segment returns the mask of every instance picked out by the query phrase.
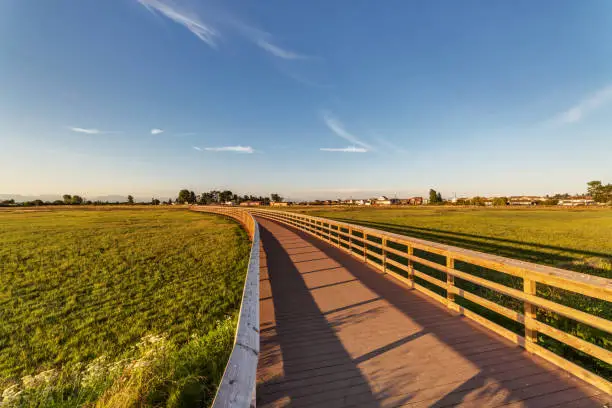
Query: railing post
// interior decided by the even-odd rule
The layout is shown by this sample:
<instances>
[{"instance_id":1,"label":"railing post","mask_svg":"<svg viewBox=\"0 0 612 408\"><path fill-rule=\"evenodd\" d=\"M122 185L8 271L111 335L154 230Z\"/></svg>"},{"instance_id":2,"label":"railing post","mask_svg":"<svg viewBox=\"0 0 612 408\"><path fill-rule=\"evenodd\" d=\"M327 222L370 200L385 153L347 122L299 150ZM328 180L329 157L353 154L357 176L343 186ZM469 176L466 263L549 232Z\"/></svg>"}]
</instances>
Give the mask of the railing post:
<instances>
[{"instance_id":1,"label":"railing post","mask_svg":"<svg viewBox=\"0 0 612 408\"><path fill-rule=\"evenodd\" d=\"M410 282L410 288L413 289L415 288L414 283L414 272L413 268L414 268L412 259L411 258L413 255L413 247L410 245L407 246L408 262L408 278Z\"/></svg>"},{"instance_id":2,"label":"railing post","mask_svg":"<svg viewBox=\"0 0 612 408\"><path fill-rule=\"evenodd\" d=\"M350 227L348 227L349 243L349 251L351 255L353 255L352 244L352 228Z\"/></svg>"},{"instance_id":3,"label":"railing post","mask_svg":"<svg viewBox=\"0 0 612 408\"><path fill-rule=\"evenodd\" d=\"M456 310L457 308L455 304L455 293L451 291L454 286L454 276L447 272L447 307L451 309ZM448 253L446 256L446 267L450 269L454 269L454 259Z\"/></svg>"},{"instance_id":4,"label":"railing post","mask_svg":"<svg viewBox=\"0 0 612 408\"><path fill-rule=\"evenodd\" d=\"M528 302L524 302L525 334L525 349L529 351L533 350L533 345L537 344L537 331L533 328L533 323L536 319L536 307ZM524 291L526 294L535 295L536 293L536 281L529 279L528 277L524 277Z\"/></svg>"},{"instance_id":5,"label":"railing post","mask_svg":"<svg viewBox=\"0 0 612 408\"><path fill-rule=\"evenodd\" d=\"M362 233L363 237L362 236L363 246L363 260L366 264L367 262L367 234L364 230Z\"/></svg>"},{"instance_id":6,"label":"railing post","mask_svg":"<svg viewBox=\"0 0 612 408\"><path fill-rule=\"evenodd\" d=\"M383 273L387 274L386 258L386 254L387 238L383 236L382 239L382 257L383 269Z\"/></svg>"}]
</instances>

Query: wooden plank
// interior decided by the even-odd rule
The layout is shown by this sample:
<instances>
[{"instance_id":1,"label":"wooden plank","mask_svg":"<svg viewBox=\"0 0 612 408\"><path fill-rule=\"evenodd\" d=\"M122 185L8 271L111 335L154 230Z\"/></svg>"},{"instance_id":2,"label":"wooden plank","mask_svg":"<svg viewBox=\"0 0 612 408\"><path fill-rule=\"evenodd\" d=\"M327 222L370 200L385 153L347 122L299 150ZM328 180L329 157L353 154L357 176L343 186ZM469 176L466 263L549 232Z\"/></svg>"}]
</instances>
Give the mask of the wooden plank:
<instances>
[{"instance_id":1,"label":"wooden plank","mask_svg":"<svg viewBox=\"0 0 612 408\"><path fill-rule=\"evenodd\" d=\"M460 278L501 293L529 303L534 306L540 307L554 312L569 318L591 326L612 334L612 324L607 320L542 298L496 283L462 272L455 270L448 270L448 272Z\"/></svg>"},{"instance_id":2,"label":"wooden plank","mask_svg":"<svg viewBox=\"0 0 612 408\"><path fill-rule=\"evenodd\" d=\"M441 303L441 304L446 305L447 301L445 297L441 296L438 294L423 286L418 284L419 283L414 282L413 285L414 288L420 291Z\"/></svg>"},{"instance_id":3,"label":"wooden plank","mask_svg":"<svg viewBox=\"0 0 612 408\"><path fill-rule=\"evenodd\" d=\"M387 275L392 277L397 280L400 281L408 286L409 288L414 289L413 284L413 282L409 279L398 274L392 271L388 271Z\"/></svg>"},{"instance_id":4,"label":"wooden plank","mask_svg":"<svg viewBox=\"0 0 612 408\"><path fill-rule=\"evenodd\" d=\"M383 255L379 254L368 249L366 249L367 254L378 259L382 261L383 257Z\"/></svg>"},{"instance_id":5,"label":"wooden plank","mask_svg":"<svg viewBox=\"0 0 612 408\"><path fill-rule=\"evenodd\" d=\"M537 355L554 364L564 370L609 394L612 395L612 383L601 377L573 363L550 351L538 345L534 345L531 351L533 354Z\"/></svg>"},{"instance_id":6,"label":"wooden plank","mask_svg":"<svg viewBox=\"0 0 612 408\"><path fill-rule=\"evenodd\" d=\"M400 263L390 258L387 258L386 261L389 264L397 268L405 271L408 272L409 270L407 266Z\"/></svg>"},{"instance_id":7,"label":"wooden plank","mask_svg":"<svg viewBox=\"0 0 612 408\"><path fill-rule=\"evenodd\" d=\"M439 287L443 289L446 289L446 283L440 280L429 275L419 271L415 269L413 269L413 275L422 279Z\"/></svg>"},{"instance_id":8,"label":"wooden plank","mask_svg":"<svg viewBox=\"0 0 612 408\"><path fill-rule=\"evenodd\" d=\"M458 305L458 310L461 314L485 327L490 330L513 342L514 343L524 347L525 343L525 339L521 336L501 326L478 314L470 310L463 307L463 306Z\"/></svg>"},{"instance_id":9,"label":"wooden plank","mask_svg":"<svg viewBox=\"0 0 612 408\"><path fill-rule=\"evenodd\" d=\"M550 326L540 321L534 320L532 324L535 330L570 346L605 362L612 365L612 352L596 345L558 329Z\"/></svg>"},{"instance_id":10,"label":"wooden plank","mask_svg":"<svg viewBox=\"0 0 612 408\"><path fill-rule=\"evenodd\" d=\"M408 258L408 254L406 252L400 251L390 247L388 246L385 248L387 252L391 253L404 258Z\"/></svg>"},{"instance_id":11,"label":"wooden plank","mask_svg":"<svg viewBox=\"0 0 612 408\"><path fill-rule=\"evenodd\" d=\"M520 323L524 323L524 315L518 312L500 305L496 303L486 299L460 288L453 286L451 289L455 294L473 302L502 315L515 321Z\"/></svg>"}]
</instances>

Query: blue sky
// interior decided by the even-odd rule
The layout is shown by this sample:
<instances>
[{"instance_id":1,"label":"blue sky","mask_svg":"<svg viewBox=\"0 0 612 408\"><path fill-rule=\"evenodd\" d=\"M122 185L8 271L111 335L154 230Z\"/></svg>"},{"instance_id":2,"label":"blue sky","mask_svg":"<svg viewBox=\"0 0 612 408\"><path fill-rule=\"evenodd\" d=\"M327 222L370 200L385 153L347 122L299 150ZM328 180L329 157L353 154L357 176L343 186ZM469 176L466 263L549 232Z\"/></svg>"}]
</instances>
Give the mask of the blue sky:
<instances>
[{"instance_id":1,"label":"blue sky","mask_svg":"<svg viewBox=\"0 0 612 408\"><path fill-rule=\"evenodd\" d=\"M108 0L4 0L0 2L0 193L33 194L75 193L90 196L131 193L139 197L174 195L183 186L199 191L225 187L241 193L264 194L274 192L294 198L424 194L431 186L450 195L540 194L583 191L588 180L612 181L612 3L604 1L429 1L425 2L342 0L284 1Z\"/></svg>"}]
</instances>

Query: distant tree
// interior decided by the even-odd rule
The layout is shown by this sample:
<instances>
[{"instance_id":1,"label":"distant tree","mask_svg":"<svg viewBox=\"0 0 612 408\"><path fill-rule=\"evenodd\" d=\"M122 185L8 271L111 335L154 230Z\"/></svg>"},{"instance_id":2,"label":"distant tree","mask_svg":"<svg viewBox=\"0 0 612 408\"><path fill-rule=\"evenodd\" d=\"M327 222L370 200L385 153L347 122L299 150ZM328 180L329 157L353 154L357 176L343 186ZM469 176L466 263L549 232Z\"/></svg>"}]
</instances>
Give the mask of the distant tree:
<instances>
[{"instance_id":1,"label":"distant tree","mask_svg":"<svg viewBox=\"0 0 612 408\"><path fill-rule=\"evenodd\" d=\"M68 194L64 194L66 195L63 195L63 200L64 204L71 204L72 202L72 196Z\"/></svg>"},{"instance_id":2,"label":"distant tree","mask_svg":"<svg viewBox=\"0 0 612 408\"><path fill-rule=\"evenodd\" d=\"M443 202L443 200L440 192L435 191L437 190L431 189L430 188L429 195L429 203L432 204L439 204Z\"/></svg>"},{"instance_id":3,"label":"distant tree","mask_svg":"<svg viewBox=\"0 0 612 408\"><path fill-rule=\"evenodd\" d=\"M77 195L73 195L71 200L71 204L78 205L82 204L83 202L83 198Z\"/></svg>"},{"instance_id":4,"label":"distant tree","mask_svg":"<svg viewBox=\"0 0 612 408\"><path fill-rule=\"evenodd\" d=\"M33 205L37 206L41 206L45 204L42 200L38 199L32 202Z\"/></svg>"},{"instance_id":5,"label":"distant tree","mask_svg":"<svg viewBox=\"0 0 612 408\"><path fill-rule=\"evenodd\" d=\"M153 205L158 205L160 204L160 200L155 198L152 198L151 203Z\"/></svg>"},{"instance_id":6,"label":"distant tree","mask_svg":"<svg viewBox=\"0 0 612 408\"><path fill-rule=\"evenodd\" d=\"M192 204L196 204L197 199L194 191L190 191L189 199L189 203Z\"/></svg>"},{"instance_id":7,"label":"distant tree","mask_svg":"<svg viewBox=\"0 0 612 408\"><path fill-rule=\"evenodd\" d=\"M234 195L231 190L225 190L219 193L219 202L224 203L232 200L233 195Z\"/></svg>"},{"instance_id":8,"label":"distant tree","mask_svg":"<svg viewBox=\"0 0 612 408\"><path fill-rule=\"evenodd\" d=\"M51 203L54 205L61 205L65 203L64 201L60 200L56 200Z\"/></svg>"},{"instance_id":9,"label":"distant tree","mask_svg":"<svg viewBox=\"0 0 612 408\"><path fill-rule=\"evenodd\" d=\"M494 198L493 199L493 205L496 206L503 206L507 205L508 201L508 198L506 197L496 197Z\"/></svg>"},{"instance_id":10,"label":"distant tree","mask_svg":"<svg viewBox=\"0 0 612 408\"><path fill-rule=\"evenodd\" d=\"M285 199L279 195L280 194L274 193L270 195L271 200L274 202L281 202Z\"/></svg>"},{"instance_id":11,"label":"distant tree","mask_svg":"<svg viewBox=\"0 0 612 408\"><path fill-rule=\"evenodd\" d=\"M543 205L550 206L558 205L559 201L558 199L552 198L548 198L540 203Z\"/></svg>"},{"instance_id":12,"label":"distant tree","mask_svg":"<svg viewBox=\"0 0 612 408\"><path fill-rule=\"evenodd\" d=\"M484 198L479 196L475 196L470 200L470 204L472 205L479 206L484 206L485 204L485 200Z\"/></svg>"},{"instance_id":13,"label":"distant tree","mask_svg":"<svg viewBox=\"0 0 612 408\"><path fill-rule=\"evenodd\" d=\"M172 200L173 199L169 198L167 203L168 205L172 205Z\"/></svg>"},{"instance_id":14,"label":"distant tree","mask_svg":"<svg viewBox=\"0 0 612 408\"><path fill-rule=\"evenodd\" d=\"M178 197L176 201L181 204L188 203L190 200L190 191L186 189L183 189L179 191Z\"/></svg>"},{"instance_id":15,"label":"distant tree","mask_svg":"<svg viewBox=\"0 0 612 408\"><path fill-rule=\"evenodd\" d=\"M437 201L437 193L434 189L430 189L429 192L429 203L431 204L435 204Z\"/></svg>"},{"instance_id":16,"label":"distant tree","mask_svg":"<svg viewBox=\"0 0 612 408\"><path fill-rule=\"evenodd\" d=\"M86 205L91 205L92 203L92 201L91 200L87 200L83 203Z\"/></svg>"},{"instance_id":17,"label":"distant tree","mask_svg":"<svg viewBox=\"0 0 612 408\"><path fill-rule=\"evenodd\" d=\"M134 197L132 195L128 195L127 200L128 200L128 204L134 204Z\"/></svg>"},{"instance_id":18,"label":"distant tree","mask_svg":"<svg viewBox=\"0 0 612 408\"><path fill-rule=\"evenodd\" d=\"M600 181L592 181L586 184L588 185L587 191L594 201L602 203L612 202L612 184L605 185Z\"/></svg>"}]
</instances>

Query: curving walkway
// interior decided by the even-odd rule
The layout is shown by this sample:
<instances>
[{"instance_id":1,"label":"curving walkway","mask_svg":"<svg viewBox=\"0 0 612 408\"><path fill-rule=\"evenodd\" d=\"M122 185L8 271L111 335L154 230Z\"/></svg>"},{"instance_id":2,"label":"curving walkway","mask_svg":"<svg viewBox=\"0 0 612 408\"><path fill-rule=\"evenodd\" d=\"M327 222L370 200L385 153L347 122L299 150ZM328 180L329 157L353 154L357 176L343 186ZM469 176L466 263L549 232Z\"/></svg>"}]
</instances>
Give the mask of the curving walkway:
<instances>
[{"instance_id":1,"label":"curving walkway","mask_svg":"<svg viewBox=\"0 0 612 408\"><path fill-rule=\"evenodd\" d=\"M258 372L257 405L261 407L295 406L348 407L443 407L451 406L474 407L604 407L611 398L599 390L569 375L498 336L461 317L334 247L287 226L258 217L265 256L261 273L261 297L260 304L261 350Z\"/></svg>"}]
</instances>

